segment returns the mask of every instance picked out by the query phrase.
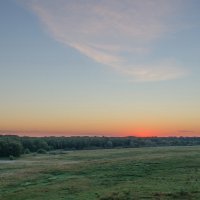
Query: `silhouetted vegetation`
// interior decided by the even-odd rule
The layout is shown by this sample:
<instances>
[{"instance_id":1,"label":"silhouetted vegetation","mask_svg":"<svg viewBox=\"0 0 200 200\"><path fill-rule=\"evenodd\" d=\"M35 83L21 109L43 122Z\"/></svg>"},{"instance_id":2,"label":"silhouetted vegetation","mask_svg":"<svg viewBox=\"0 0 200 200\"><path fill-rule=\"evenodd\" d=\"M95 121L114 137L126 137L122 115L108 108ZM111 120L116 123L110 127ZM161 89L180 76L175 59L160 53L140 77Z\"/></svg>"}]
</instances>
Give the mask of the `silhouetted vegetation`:
<instances>
[{"instance_id":1,"label":"silhouetted vegetation","mask_svg":"<svg viewBox=\"0 0 200 200\"><path fill-rule=\"evenodd\" d=\"M81 150L98 149L121 148L132 148L145 147L168 146L189 146L200 145L200 137L149 137L145 138L131 137L133 136L127 137L90 137L86 136L82 137L41 137L37 138L33 137L21 137L14 135L0 135L0 157L8 157L11 155L15 157L19 157L23 153L28 154L26 153L36 152L40 153L41 151L45 152L51 150L56 150L60 149L67 150Z\"/></svg>"},{"instance_id":2,"label":"silhouetted vegetation","mask_svg":"<svg viewBox=\"0 0 200 200\"><path fill-rule=\"evenodd\" d=\"M47 151L43 149L39 149L37 152L37 153L42 154L46 154L47 152Z\"/></svg>"},{"instance_id":3,"label":"silhouetted vegetation","mask_svg":"<svg viewBox=\"0 0 200 200\"><path fill-rule=\"evenodd\" d=\"M17 139L13 139L9 137L0 137L0 156L3 157L7 157L11 156L18 157L20 156L22 152L23 146L19 138ZM15 138L17 138L16 136Z\"/></svg>"}]
</instances>

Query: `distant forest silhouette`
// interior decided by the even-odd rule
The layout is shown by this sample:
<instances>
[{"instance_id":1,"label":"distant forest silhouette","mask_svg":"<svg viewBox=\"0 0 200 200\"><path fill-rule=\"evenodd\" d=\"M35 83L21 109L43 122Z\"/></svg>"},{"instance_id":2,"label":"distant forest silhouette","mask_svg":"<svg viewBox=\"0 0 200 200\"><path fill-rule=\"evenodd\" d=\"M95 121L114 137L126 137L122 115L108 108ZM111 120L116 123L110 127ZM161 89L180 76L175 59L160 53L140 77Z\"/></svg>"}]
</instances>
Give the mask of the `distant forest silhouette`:
<instances>
[{"instance_id":1,"label":"distant forest silhouette","mask_svg":"<svg viewBox=\"0 0 200 200\"><path fill-rule=\"evenodd\" d=\"M46 153L47 151L60 150L67 150L65 151L74 150L84 150L116 148L134 148L145 147L178 146L189 146L200 145L200 137L147 137L145 138L129 136L131 137L101 137L94 136L92 137L86 136L60 137L52 137L54 136L48 137L22 137L14 135L0 135L0 157L10 157L8 156L18 157L23 154L34 153L34 152L41 153Z\"/></svg>"}]
</instances>

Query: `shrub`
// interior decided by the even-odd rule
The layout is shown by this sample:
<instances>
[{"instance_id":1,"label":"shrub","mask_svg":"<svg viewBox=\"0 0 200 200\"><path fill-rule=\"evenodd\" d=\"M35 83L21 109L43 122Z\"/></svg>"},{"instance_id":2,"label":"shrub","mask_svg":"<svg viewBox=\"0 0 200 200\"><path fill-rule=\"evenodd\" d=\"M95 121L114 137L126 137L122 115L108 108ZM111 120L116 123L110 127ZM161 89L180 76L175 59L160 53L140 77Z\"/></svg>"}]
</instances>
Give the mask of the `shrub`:
<instances>
[{"instance_id":1,"label":"shrub","mask_svg":"<svg viewBox=\"0 0 200 200\"><path fill-rule=\"evenodd\" d=\"M15 159L14 156L10 155L9 158L10 160L14 160Z\"/></svg>"},{"instance_id":2,"label":"shrub","mask_svg":"<svg viewBox=\"0 0 200 200\"><path fill-rule=\"evenodd\" d=\"M22 147L21 143L13 141L12 141L8 143L8 147L7 152L9 156L11 155L17 157L19 157L21 155L22 151Z\"/></svg>"},{"instance_id":3,"label":"shrub","mask_svg":"<svg viewBox=\"0 0 200 200\"><path fill-rule=\"evenodd\" d=\"M24 154L30 154L30 151L27 147L24 151Z\"/></svg>"},{"instance_id":4,"label":"shrub","mask_svg":"<svg viewBox=\"0 0 200 200\"><path fill-rule=\"evenodd\" d=\"M36 152L39 154L46 154L48 152L44 149L40 149Z\"/></svg>"}]
</instances>

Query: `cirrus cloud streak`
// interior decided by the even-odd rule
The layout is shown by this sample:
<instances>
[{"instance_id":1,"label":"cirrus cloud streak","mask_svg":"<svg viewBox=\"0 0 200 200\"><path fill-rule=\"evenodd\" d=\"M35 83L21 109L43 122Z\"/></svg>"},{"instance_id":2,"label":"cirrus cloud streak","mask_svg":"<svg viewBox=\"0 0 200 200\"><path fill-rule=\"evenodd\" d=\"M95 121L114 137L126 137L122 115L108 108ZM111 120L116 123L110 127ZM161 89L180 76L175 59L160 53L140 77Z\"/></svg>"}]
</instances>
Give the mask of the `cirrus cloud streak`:
<instances>
[{"instance_id":1,"label":"cirrus cloud streak","mask_svg":"<svg viewBox=\"0 0 200 200\"><path fill-rule=\"evenodd\" d=\"M173 22L173 18L181 11L181 1L167 0L115 0L84 0L66 0L32 0L28 1L20 0L30 7L43 23L49 32L56 40L74 48L83 54L97 62L110 67L119 72L127 76L134 81L156 81L174 79L184 76L186 72L184 68L180 66L174 58L161 58L148 60L148 55L154 55L154 51L152 47L158 41L164 39L166 35L178 29ZM138 57L143 58L139 63L134 60Z\"/></svg>"}]
</instances>

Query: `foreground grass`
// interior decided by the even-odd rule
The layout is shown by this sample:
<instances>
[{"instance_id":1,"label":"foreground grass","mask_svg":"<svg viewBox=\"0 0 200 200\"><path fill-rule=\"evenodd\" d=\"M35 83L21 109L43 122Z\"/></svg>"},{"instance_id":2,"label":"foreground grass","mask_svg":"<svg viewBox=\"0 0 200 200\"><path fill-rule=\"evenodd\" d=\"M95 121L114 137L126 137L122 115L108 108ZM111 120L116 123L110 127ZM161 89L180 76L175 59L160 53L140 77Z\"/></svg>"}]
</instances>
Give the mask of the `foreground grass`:
<instances>
[{"instance_id":1,"label":"foreground grass","mask_svg":"<svg viewBox=\"0 0 200 200\"><path fill-rule=\"evenodd\" d=\"M60 152L42 155L36 155L32 154L21 158L15 161L8 162L0 161L0 200L93 200L116 200L149 199L161 199L165 200L172 199L200 199L200 147L155 147L151 148L125 149L96 150L67 152L65 153Z\"/></svg>"}]
</instances>

